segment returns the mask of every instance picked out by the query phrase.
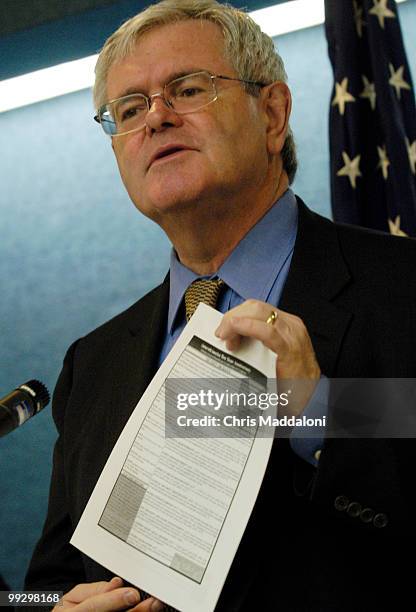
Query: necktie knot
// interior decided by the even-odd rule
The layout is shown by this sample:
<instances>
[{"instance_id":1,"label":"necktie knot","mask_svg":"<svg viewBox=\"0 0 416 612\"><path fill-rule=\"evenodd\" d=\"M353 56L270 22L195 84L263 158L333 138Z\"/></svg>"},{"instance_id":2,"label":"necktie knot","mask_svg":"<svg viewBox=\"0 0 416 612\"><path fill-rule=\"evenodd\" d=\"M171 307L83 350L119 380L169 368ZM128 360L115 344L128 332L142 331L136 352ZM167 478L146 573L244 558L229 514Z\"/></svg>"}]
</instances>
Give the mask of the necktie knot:
<instances>
[{"instance_id":1,"label":"necktie knot","mask_svg":"<svg viewBox=\"0 0 416 612\"><path fill-rule=\"evenodd\" d=\"M198 279L191 284L187 289L185 293L185 300L186 320L189 321L199 304L202 302L214 308L215 308L222 288L225 284L223 280L219 279Z\"/></svg>"}]
</instances>

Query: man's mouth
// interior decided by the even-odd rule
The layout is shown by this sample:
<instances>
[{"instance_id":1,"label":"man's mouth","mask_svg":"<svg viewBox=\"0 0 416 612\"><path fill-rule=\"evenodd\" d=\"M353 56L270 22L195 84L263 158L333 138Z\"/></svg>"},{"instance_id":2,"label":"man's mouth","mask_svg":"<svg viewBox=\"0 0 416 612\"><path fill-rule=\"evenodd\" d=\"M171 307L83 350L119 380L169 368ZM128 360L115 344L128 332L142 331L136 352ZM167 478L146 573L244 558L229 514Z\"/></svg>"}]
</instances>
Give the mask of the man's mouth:
<instances>
[{"instance_id":1,"label":"man's mouth","mask_svg":"<svg viewBox=\"0 0 416 612\"><path fill-rule=\"evenodd\" d=\"M152 156L149 164L149 168L155 163L163 159L170 158L186 151L190 151L194 149L192 149L183 145L177 144L179 145L174 144L170 145L167 145L156 150Z\"/></svg>"}]
</instances>

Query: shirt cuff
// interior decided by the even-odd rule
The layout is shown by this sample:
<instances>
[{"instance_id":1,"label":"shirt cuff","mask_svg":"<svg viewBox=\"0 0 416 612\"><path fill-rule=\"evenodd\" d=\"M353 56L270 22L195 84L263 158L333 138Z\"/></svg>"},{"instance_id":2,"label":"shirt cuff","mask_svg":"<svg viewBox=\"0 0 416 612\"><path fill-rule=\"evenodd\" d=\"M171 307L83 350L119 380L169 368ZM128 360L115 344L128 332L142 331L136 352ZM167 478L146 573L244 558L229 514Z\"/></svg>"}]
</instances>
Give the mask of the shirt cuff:
<instances>
[{"instance_id":1,"label":"shirt cuff","mask_svg":"<svg viewBox=\"0 0 416 612\"><path fill-rule=\"evenodd\" d=\"M290 437L290 444L293 451L304 460L316 467L319 461L320 452L322 448L325 435L325 425L314 427L313 431L313 435L310 427L302 426L295 426L292 431ZM326 417L328 412L329 394L329 379L322 374L308 403L302 412L302 416L314 419Z\"/></svg>"}]
</instances>

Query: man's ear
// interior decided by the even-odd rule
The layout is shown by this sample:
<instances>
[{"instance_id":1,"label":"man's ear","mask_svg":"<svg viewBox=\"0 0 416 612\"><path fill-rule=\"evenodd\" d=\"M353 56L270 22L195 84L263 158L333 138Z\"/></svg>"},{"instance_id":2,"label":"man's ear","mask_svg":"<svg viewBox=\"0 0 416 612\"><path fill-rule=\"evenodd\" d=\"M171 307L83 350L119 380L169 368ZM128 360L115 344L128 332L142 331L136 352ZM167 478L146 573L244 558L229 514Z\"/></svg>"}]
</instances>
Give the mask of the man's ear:
<instances>
[{"instance_id":1,"label":"man's ear","mask_svg":"<svg viewBox=\"0 0 416 612\"><path fill-rule=\"evenodd\" d=\"M286 139L290 114L292 105L291 95L288 86L283 81L277 81L263 88L262 94L264 95L264 106L268 121L267 124L267 144L269 153L275 155L280 153Z\"/></svg>"}]
</instances>

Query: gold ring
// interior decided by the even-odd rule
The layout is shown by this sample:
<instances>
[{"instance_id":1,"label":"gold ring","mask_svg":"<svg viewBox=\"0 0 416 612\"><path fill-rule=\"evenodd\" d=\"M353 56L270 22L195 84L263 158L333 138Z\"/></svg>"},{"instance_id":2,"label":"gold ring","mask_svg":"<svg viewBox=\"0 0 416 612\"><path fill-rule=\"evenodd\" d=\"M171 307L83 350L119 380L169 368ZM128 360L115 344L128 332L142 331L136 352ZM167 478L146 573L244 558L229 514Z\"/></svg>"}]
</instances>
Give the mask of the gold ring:
<instances>
[{"instance_id":1,"label":"gold ring","mask_svg":"<svg viewBox=\"0 0 416 612\"><path fill-rule=\"evenodd\" d=\"M272 310L269 316L266 321L267 324L269 324L273 325L277 319L278 318L278 314L276 311Z\"/></svg>"}]
</instances>

